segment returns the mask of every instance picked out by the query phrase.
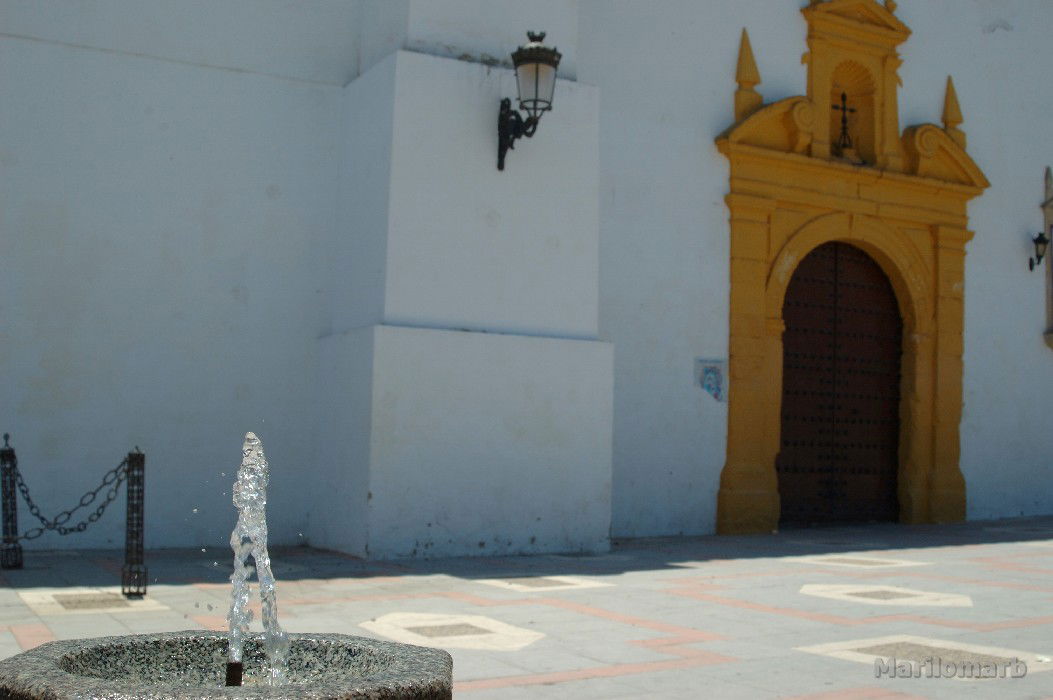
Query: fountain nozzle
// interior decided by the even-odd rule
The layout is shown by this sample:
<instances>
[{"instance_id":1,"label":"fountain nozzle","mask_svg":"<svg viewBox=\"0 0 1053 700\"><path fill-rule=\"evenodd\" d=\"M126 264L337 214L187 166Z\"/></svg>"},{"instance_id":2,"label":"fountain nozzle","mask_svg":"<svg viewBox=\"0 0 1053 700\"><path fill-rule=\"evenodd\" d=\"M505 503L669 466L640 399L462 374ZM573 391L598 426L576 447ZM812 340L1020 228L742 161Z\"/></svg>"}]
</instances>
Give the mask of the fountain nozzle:
<instances>
[{"instance_id":1,"label":"fountain nozzle","mask_svg":"<svg viewBox=\"0 0 1053 700\"><path fill-rule=\"evenodd\" d=\"M243 667L243 662L238 662L228 661L226 667L226 674L225 687L234 687L242 685Z\"/></svg>"}]
</instances>

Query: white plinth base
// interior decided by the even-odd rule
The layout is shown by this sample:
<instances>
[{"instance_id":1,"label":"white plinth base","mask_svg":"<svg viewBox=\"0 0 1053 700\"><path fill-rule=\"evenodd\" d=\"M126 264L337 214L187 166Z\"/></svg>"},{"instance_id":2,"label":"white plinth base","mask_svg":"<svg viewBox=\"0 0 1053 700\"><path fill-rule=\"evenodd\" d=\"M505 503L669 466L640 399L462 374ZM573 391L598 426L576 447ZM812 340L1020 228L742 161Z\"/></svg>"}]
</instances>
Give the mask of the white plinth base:
<instances>
[{"instance_id":1,"label":"white plinth base","mask_svg":"<svg viewBox=\"0 0 1053 700\"><path fill-rule=\"evenodd\" d=\"M318 499L312 499L312 543L374 558L607 550L609 546L613 359L611 346L605 342L374 325L322 339L321 366L332 414L320 437Z\"/></svg>"}]
</instances>

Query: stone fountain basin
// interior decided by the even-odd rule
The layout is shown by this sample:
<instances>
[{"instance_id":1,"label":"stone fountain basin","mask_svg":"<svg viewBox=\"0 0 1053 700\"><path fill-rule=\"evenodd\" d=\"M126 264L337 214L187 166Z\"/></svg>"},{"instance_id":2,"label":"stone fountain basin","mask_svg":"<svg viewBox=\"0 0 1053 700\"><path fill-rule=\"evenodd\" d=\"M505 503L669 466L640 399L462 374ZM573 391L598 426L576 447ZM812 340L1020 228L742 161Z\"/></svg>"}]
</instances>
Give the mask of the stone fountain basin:
<instances>
[{"instance_id":1,"label":"stone fountain basin","mask_svg":"<svg viewBox=\"0 0 1053 700\"><path fill-rule=\"evenodd\" d=\"M266 686L266 666L261 633L246 640L243 657L245 685L235 688L224 687L228 641L224 632L192 631L54 641L0 662L0 697L21 700L61 700L79 698L174 700L234 698L376 699L401 698L435 699L452 697L452 658L442 650L339 634L288 634L291 642L286 686Z\"/></svg>"}]
</instances>

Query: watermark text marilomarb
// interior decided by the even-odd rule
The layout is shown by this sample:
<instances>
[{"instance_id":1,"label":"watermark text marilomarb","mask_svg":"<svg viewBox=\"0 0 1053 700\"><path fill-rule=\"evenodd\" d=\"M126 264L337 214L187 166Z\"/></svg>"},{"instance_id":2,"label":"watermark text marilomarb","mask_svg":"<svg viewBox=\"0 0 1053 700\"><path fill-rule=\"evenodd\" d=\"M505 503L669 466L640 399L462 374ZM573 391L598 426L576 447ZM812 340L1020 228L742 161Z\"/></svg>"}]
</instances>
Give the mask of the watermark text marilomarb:
<instances>
[{"instance_id":1,"label":"watermark text marilomarb","mask_svg":"<svg viewBox=\"0 0 1053 700\"><path fill-rule=\"evenodd\" d=\"M1027 675L1028 670L1027 663L1017 658L995 661L966 660L948 661L934 655L920 662L908 660L898 660L894 657L883 658L879 657L874 660L875 678L937 678L970 679L1021 678Z\"/></svg>"}]
</instances>

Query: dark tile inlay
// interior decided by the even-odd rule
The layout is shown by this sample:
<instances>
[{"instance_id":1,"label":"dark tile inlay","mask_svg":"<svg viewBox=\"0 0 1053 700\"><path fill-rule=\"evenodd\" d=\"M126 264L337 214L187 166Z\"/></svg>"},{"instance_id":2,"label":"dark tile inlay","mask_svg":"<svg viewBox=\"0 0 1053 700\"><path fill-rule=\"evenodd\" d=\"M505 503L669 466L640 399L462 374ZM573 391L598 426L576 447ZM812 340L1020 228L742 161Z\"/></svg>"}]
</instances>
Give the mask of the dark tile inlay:
<instances>
[{"instance_id":1,"label":"dark tile inlay","mask_svg":"<svg viewBox=\"0 0 1053 700\"><path fill-rule=\"evenodd\" d=\"M872 591L860 591L848 593L849 596L882 600L886 600L918 597L918 594L883 590L874 590Z\"/></svg>"},{"instance_id":2,"label":"dark tile inlay","mask_svg":"<svg viewBox=\"0 0 1053 700\"><path fill-rule=\"evenodd\" d=\"M491 630L486 629L473 625L465 623L456 623L458 624L434 625L418 626L404 628L409 631L429 638L462 636L482 634L493 634Z\"/></svg>"},{"instance_id":3,"label":"dark tile inlay","mask_svg":"<svg viewBox=\"0 0 1053 700\"><path fill-rule=\"evenodd\" d=\"M117 593L100 592L98 593L56 593L52 596L54 600L67 610L74 610L95 609L115 607L127 607L129 602Z\"/></svg>"},{"instance_id":4,"label":"dark tile inlay","mask_svg":"<svg viewBox=\"0 0 1053 700\"><path fill-rule=\"evenodd\" d=\"M855 652L882 657L893 657L897 659L922 663L929 659L939 659L942 663L999 664L1011 663L1014 659L985 654L967 650L945 648L904 641L854 649Z\"/></svg>"},{"instance_id":5,"label":"dark tile inlay","mask_svg":"<svg viewBox=\"0 0 1053 700\"><path fill-rule=\"evenodd\" d=\"M545 577L522 577L518 578L508 578L503 580L509 583L528 587L543 588L562 586L567 586L568 582Z\"/></svg>"},{"instance_id":6,"label":"dark tile inlay","mask_svg":"<svg viewBox=\"0 0 1053 700\"><path fill-rule=\"evenodd\" d=\"M842 557L825 557L823 561L837 564L841 564L857 566L888 566L891 562L879 560L858 558Z\"/></svg>"}]
</instances>

